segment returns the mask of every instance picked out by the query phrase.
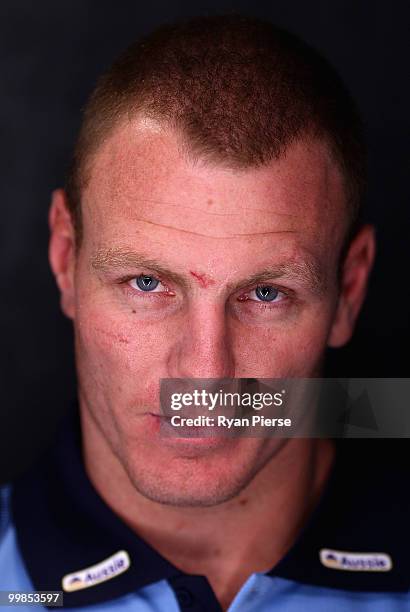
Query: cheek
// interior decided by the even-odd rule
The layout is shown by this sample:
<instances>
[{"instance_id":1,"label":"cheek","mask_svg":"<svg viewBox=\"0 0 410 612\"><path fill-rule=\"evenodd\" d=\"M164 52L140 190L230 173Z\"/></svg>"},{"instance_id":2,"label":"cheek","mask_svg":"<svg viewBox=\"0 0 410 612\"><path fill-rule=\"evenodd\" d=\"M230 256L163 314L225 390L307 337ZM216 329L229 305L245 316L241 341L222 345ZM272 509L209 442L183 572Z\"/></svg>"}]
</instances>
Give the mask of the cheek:
<instances>
[{"instance_id":1,"label":"cheek","mask_svg":"<svg viewBox=\"0 0 410 612\"><path fill-rule=\"evenodd\" d=\"M331 323L331 315L326 308L318 308L304 314L297 318L290 324L273 323L266 327L256 326L251 329L236 329L236 351L238 370L237 377L309 377L315 371L322 358L326 345Z\"/></svg>"},{"instance_id":2,"label":"cheek","mask_svg":"<svg viewBox=\"0 0 410 612\"><path fill-rule=\"evenodd\" d=\"M134 394L137 388L149 392L154 386L153 382L160 377L159 367L163 360L164 344L161 340L161 332L156 325L148 325L140 321L130 308L126 310L116 308L108 301L94 300L84 301L75 322L78 368L97 383L99 387L117 393L125 389ZM140 385L142 379L145 385Z\"/></svg>"}]
</instances>

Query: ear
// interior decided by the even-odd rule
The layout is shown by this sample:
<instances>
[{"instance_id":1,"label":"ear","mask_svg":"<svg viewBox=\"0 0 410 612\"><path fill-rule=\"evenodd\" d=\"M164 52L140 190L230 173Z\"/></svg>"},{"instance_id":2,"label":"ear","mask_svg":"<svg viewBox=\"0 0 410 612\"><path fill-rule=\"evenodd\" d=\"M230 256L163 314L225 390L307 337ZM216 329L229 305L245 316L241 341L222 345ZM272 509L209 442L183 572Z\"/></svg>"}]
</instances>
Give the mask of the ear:
<instances>
[{"instance_id":1,"label":"ear","mask_svg":"<svg viewBox=\"0 0 410 612\"><path fill-rule=\"evenodd\" d=\"M347 343L351 338L357 318L366 295L368 280L374 261L375 253L375 231L373 226L365 225L359 231L351 243L344 261L342 270L340 292L336 313L329 337L328 346L333 347L340 347Z\"/></svg>"},{"instance_id":2,"label":"ear","mask_svg":"<svg viewBox=\"0 0 410 612\"><path fill-rule=\"evenodd\" d=\"M62 310L67 317L73 319L75 314L75 290L74 279L75 257L75 234L70 212L67 205L67 199L65 193L61 188L53 192L49 214L50 239L49 246L49 262L53 273L60 291L60 302Z\"/></svg>"}]
</instances>

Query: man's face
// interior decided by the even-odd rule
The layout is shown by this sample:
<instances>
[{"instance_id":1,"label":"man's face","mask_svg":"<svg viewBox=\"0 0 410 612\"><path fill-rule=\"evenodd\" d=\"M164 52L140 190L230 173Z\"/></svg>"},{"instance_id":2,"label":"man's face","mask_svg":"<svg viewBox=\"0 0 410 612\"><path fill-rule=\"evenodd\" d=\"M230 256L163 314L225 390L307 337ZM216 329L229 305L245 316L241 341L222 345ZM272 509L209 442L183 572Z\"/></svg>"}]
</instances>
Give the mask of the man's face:
<instances>
[{"instance_id":1,"label":"man's face","mask_svg":"<svg viewBox=\"0 0 410 612\"><path fill-rule=\"evenodd\" d=\"M82 201L84 238L76 259L72 287L72 304L65 312L74 319L77 363L82 409L90 412L100 437L126 471L137 490L152 499L166 503L195 505L218 503L240 491L276 451L273 441L259 438L223 438L213 442L162 437L159 431L159 384L161 378L278 377L319 377L323 355L335 316L338 298L337 265L346 225L341 177L325 146L317 142L296 142L281 159L263 167L237 171L199 161L195 163L184 156L178 135L147 123L137 121L117 128L96 153Z\"/></svg>"}]
</instances>

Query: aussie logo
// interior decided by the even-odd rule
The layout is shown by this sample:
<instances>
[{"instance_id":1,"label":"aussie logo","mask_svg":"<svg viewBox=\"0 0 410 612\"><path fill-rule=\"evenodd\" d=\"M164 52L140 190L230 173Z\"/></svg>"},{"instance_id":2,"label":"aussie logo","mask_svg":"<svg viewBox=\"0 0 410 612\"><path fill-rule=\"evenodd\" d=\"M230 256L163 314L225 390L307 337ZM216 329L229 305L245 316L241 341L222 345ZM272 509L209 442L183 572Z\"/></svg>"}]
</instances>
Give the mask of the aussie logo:
<instances>
[{"instance_id":1,"label":"aussie logo","mask_svg":"<svg viewBox=\"0 0 410 612\"><path fill-rule=\"evenodd\" d=\"M333 569L351 571L381 572L392 570L392 558L387 553L357 553L328 549L321 549L319 554L321 563L326 567Z\"/></svg>"},{"instance_id":2,"label":"aussie logo","mask_svg":"<svg viewBox=\"0 0 410 612\"><path fill-rule=\"evenodd\" d=\"M62 587L65 592L70 592L91 587L105 581L112 579L126 571L130 566L130 559L128 553L123 550L116 553L110 557L97 564L66 575L62 579Z\"/></svg>"}]
</instances>

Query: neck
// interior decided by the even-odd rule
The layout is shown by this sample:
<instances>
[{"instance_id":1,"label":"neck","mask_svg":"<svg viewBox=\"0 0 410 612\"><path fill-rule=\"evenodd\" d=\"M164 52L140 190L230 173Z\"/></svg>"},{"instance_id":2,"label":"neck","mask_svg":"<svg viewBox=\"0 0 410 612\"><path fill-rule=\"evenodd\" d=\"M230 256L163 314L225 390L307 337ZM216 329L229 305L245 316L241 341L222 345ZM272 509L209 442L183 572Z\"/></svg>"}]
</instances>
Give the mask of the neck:
<instances>
[{"instance_id":1,"label":"neck","mask_svg":"<svg viewBox=\"0 0 410 612\"><path fill-rule=\"evenodd\" d=\"M92 434L88 429L84 438L84 450L86 470L93 485L110 508L132 529L163 556L185 573L205 575L224 609L228 606L241 586L252 573L270 570L278 563L295 541L312 510L316 505L326 482L333 462L334 448L329 440L289 439L280 450L260 471L241 493L229 501L210 507L177 507L151 501L136 491L120 463L110 450L92 443ZM88 426L83 416L83 429Z\"/></svg>"}]
</instances>

